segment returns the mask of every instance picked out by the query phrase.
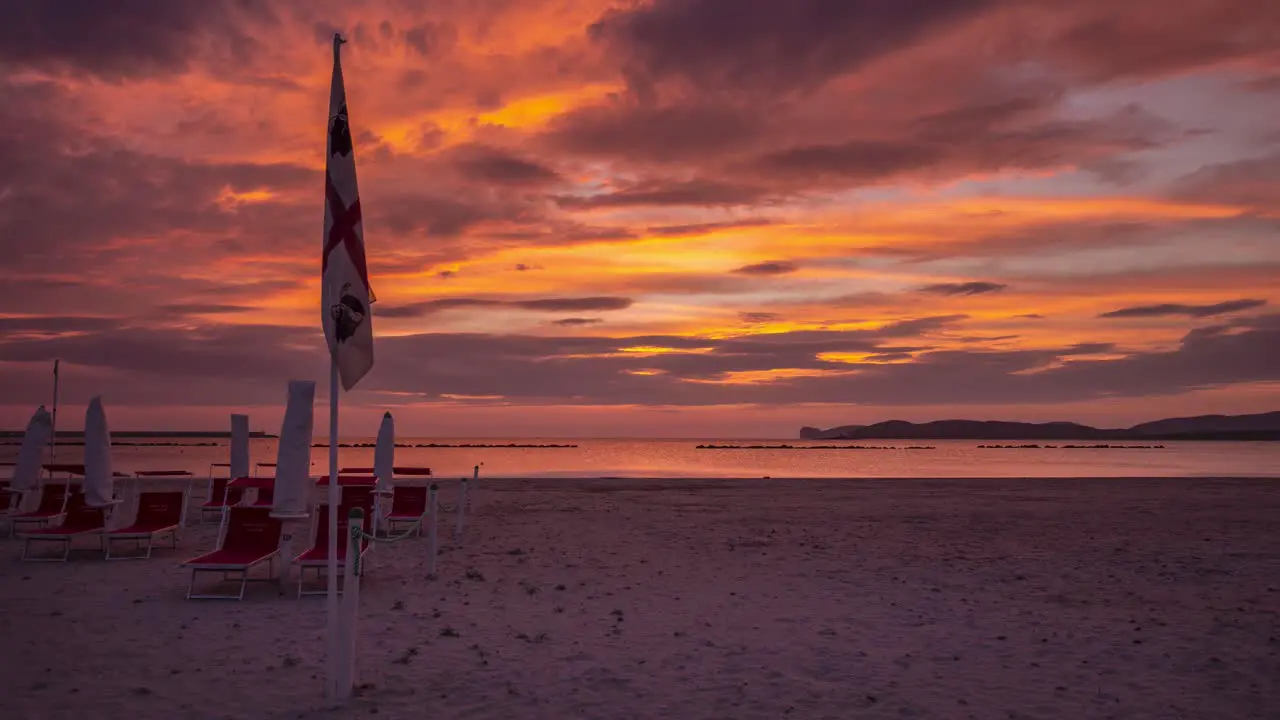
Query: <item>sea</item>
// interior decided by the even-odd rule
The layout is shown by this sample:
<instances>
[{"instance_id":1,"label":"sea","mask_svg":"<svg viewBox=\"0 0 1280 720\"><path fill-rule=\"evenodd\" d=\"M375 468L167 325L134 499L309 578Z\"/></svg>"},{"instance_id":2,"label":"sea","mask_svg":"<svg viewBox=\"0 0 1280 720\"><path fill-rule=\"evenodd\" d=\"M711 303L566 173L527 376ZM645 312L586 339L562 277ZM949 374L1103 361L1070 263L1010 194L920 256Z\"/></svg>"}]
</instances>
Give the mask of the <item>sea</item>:
<instances>
[{"instance_id":1,"label":"sea","mask_svg":"<svg viewBox=\"0 0 1280 720\"><path fill-rule=\"evenodd\" d=\"M397 438L396 466L429 467L436 478L470 477L477 466L482 477L523 478L803 478L1188 477L1280 477L1280 442L1123 442L1097 443L1090 441L828 441L712 439L579 439L493 438L457 439ZM116 471L187 470L198 476L226 473L210 465L229 461L229 448L225 439L117 438L111 458ZM373 466L373 438L349 438L341 441L339 465L343 467ZM275 439L251 440L251 465L276 461ZM313 447L313 476L328 473L328 448ZM83 447L59 445L58 462L81 462ZM18 451L17 445L0 446L0 461L12 461Z\"/></svg>"}]
</instances>

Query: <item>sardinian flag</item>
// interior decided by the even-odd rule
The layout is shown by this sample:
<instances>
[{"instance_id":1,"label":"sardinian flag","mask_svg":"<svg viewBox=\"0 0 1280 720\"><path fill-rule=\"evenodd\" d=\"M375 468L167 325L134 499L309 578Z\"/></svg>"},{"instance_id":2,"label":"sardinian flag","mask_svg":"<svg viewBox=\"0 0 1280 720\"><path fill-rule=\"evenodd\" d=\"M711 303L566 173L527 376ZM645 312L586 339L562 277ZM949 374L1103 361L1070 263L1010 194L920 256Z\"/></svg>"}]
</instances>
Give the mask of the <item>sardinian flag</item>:
<instances>
[{"instance_id":1,"label":"sardinian flag","mask_svg":"<svg viewBox=\"0 0 1280 720\"><path fill-rule=\"evenodd\" d=\"M334 34L334 61L328 124L325 189L325 207L321 298L324 331L330 353L336 362L343 387L348 391L366 374L373 364L373 338L370 305L376 299L370 285L366 263L352 139L340 60L340 45L346 41Z\"/></svg>"}]
</instances>

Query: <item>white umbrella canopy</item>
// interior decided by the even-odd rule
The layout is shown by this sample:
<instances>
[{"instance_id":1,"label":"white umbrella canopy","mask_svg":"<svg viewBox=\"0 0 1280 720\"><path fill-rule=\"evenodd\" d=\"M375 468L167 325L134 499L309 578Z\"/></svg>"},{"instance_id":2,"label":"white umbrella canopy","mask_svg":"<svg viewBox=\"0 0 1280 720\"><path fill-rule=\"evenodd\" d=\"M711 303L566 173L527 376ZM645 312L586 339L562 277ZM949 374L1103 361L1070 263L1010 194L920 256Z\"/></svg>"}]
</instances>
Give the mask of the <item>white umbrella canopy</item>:
<instances>
[{"instance_id":1,"label":"white umbrella canopy","mask_svg":"<svg viewBox=\"0 0 1280 720\"><path fill-rule=\"evenodd\" d=\"M394 473L395 430L393 417L388 410L383 416L377 437L374 460L374 473L378 479L378 486L383 487L389 485Z\"/></svg>"},{"instance_id":2,"label":"white umbrella canopy","mask_svg":"<svg viewBox=\"0 0 1280 720\"><path fill-rule=\"evenodd\" d=\"M231 414L231 434L229 474L231 478L249 477L250 458L249 445L249 416L242 414Z\"/></svg>"},{"instance_id":3,"label":"white umbrella canopy","mask_svg":"<svg viewBox=\"0 0 1280 720\"><path fill-rule=\"evenodd\" d=\"M382 418L375 447L374 466L374 473L377 479L376 484L376 490L378 494L375 500L375 508L373 520L373 528L376 535L380 531L381 521L383 496L390 493L391 481L394 475L395 430L393 416L387 410Z\"/></svg>"},{"instance_id":4,"label":"white umbrella canopy","mask_svg":"<svg viewBox=\"0 0 1280 720\"><path fill-rule=\"evenodd\" d=\"M86 504L92 507L101 507L114 504L114 480L112 472L111 440L101 396L93 396L86 411L85 426L85 463L84 490Z\"/></svg>"},{"instance_id":5,"label":"white umbrella canopy","mask_svg":"<svg viewBox=\"0 0 1280 720\"><path fill-rule=\"evenodd\" d=\"M32 416L25 431L13 472L10 489L15 492L28 493L37 490L42 469L42 460L43 454L52 434L52 418L42 404Z\"/></svg>"},{"instance_id":6,"label":"white umbrella canopy","mask_svg":"<svg viewBox=\"0 0 1280 720\"><path fill-rule=\"evenodd\" d=\"M311 490L310 456L313 431L315 383L311 381L290 381L288 387L288 399L279 439L272 515L279 517L305 517L307 513L307 500Z\"/></svg>"}]
</instances>

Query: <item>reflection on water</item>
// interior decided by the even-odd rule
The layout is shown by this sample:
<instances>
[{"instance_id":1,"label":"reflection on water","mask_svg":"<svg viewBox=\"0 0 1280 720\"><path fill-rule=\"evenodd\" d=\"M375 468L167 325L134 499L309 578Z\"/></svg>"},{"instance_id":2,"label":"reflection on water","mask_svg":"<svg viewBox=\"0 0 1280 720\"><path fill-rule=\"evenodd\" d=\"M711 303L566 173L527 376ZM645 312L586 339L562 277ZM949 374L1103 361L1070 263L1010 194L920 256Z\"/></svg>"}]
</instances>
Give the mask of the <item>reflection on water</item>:
<instances>
[{"instance_id":1,"label":"reflection on water","mask_svg":"<svg viewBox=\"0 0 1280 720\"><path fill-rule=\"evenodd\" d=\"M1032 477L1253 476L1280 477L1280 443L1210 442L1163 442L1164 449L980 449L981 441L861 441L865 445L894 446L900 449L852 450L697 450L699 444L744 445L752 442L710 439L654 440L545 440L489 438L446 442L487 444L528 443L576 444L577 448L397 448L396 465L430 466L439 478L469 476L474 465L483 464L482 477L500 477ZM187 469L199 475L207 474L211 462L227 462L227 446L211 447L115 447L112 457L118 470ZM342 466L372 466L374 453L371 448L342 448ZM253 440L251 450L252 463L275 461L275 440ZM327 472L327 448L314 448L315 474ZM61 447L57 458L63 462L78 462L83 448ZM0 458L11 460L17 454L17 446L0 447ZM784 441L790 445L833 445L835 441ZM933 450L902 450L908 445L931 445ZM400 438L401 443L428 443L428 439ZM373 439L356 438L343 442L369 442Z\"/></svg>"}]
</instances>

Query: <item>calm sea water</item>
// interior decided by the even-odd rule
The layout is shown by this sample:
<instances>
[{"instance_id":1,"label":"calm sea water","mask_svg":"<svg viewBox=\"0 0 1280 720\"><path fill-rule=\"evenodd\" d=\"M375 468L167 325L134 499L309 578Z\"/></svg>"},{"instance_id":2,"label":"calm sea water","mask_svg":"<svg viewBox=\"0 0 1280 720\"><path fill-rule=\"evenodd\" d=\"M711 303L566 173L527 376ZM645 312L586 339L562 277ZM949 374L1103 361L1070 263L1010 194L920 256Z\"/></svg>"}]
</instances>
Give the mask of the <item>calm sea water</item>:
<instances>
[{"instance_id":1,"label":"calm sea water","mask_svg":"<svg viewBox=\"0 0 1280 720\"><path fill-rule=\"evenodd\" d=\"M396 448L396 464L431 467L438 478L469 476L474 465L482 464L481 477L663 477L667 478L788 477L933 477L1062 477L1229 476L1280 477L1280 443L1209 442L1121 443L1127 445L1164 445L1163 449L982 449L978 441L861 441L857 444L899 449L853 450L697 450L699 444L767 445L786 444L798 447L838 444L831 441L655 440L625 440L603 439L565 440L508 439L442 440L399 438L400 443L573 444L575 448ZM181 469L205 476L212 462L227 462L229 451L224 442L214 447L114 447L113 464L123 471ZM372 448L342 448L339 463L345 467L372 466ZM253 440L250 462L275 462L275 440ZM327 448L314 448L315 475L328 472ZM65 462L79 462L81 448L60 447L58 459ZM0 459L12 459L18 448L0 446ZM907 445L932 445L933 450L905 450ZM350 439L343 442L369 442L373 439ZM133 437L123 442L145 441Z\"/></svg>"}]
</instances>

